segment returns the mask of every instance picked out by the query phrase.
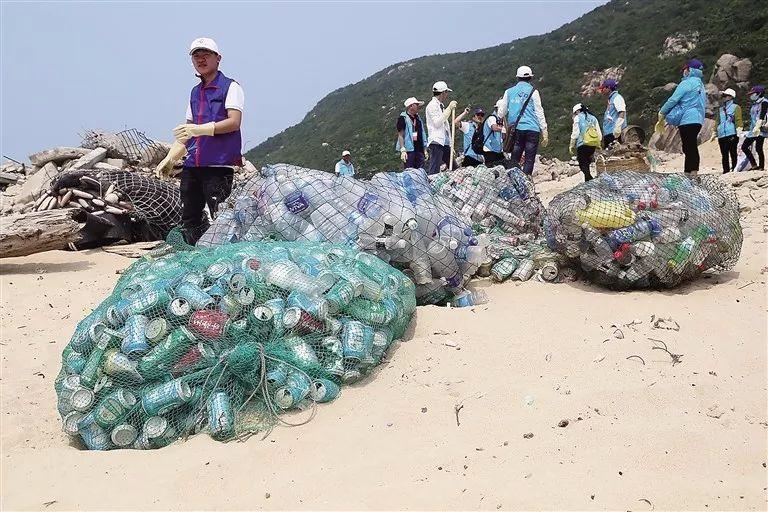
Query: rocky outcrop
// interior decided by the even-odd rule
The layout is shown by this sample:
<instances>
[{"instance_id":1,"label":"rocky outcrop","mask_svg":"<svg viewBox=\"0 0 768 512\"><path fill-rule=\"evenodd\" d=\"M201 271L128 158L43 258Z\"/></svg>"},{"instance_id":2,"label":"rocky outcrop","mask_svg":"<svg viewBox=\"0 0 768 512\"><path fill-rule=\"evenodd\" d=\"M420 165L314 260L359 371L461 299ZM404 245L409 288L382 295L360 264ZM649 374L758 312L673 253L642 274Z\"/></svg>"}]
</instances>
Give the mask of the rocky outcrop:
<instances>
[{"instance_id":1,"label":"rocky outcrop","mask_svg":"<svg viewBox=\"0 0 768 512\"><path fill-rule=\"evenodd\" d=\"M680 33L672 35L666 38L663 44L662 51L659 56L659 58L665 58L680 55L684 55L695 49L698 43L699 37L699 32L691 32L689 33Z\"/></svg>"},{"instance_id":2,"label":"rocky outcrop","mask_svg":"<svg viewBox=\"0 0 768 512\"><path fill-rule=\"evenodd\" d=\"M581 95L584 97L590 97L598 93L597 89L602 81L606 79L614 79L618 82L620 82L625 72L625 68L619 67L610 67L603 70L595 70L583 73L584 78L581 89Z\"/></svg>"}]
</instances>

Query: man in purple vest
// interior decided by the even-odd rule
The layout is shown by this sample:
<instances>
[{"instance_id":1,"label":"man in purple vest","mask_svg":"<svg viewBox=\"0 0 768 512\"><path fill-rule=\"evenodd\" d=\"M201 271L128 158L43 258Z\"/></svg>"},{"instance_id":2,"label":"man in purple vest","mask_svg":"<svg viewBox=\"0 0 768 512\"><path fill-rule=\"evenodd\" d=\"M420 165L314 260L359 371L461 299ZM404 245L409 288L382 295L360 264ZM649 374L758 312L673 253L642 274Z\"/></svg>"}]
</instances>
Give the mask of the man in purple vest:
<instances>
[{"instance_id":1,"label":"man in purple vest","mask_svg":"<svg viewBox=\"0 0 768 512\"><path fill-rule=\"evenodd\" d=\"M218 70L221 57L217 44L211 38L198 38L192 42L189 52L200 83L192 89L186 111L186 123L178 126L174 130L175 141L168 155L157 167L156 174L159 178L165 178L175 162L186 153L181 174L182 225L186 241L194 245L210 225L204 210L207 204L211 217L215 216L219 203L228 197L231 191L234 171L233 166L242 166L240 129L244 104L244 94L240 85Z\"/></svg>"}]
</instances>

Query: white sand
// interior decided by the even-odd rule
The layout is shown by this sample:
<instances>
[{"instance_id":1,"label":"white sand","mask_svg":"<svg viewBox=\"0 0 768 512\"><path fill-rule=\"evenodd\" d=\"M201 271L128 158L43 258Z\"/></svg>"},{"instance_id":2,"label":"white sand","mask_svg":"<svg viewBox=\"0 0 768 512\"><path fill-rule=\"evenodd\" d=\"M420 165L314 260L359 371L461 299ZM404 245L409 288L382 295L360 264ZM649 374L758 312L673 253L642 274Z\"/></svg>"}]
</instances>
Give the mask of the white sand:
<instances>
[{"instance_id":1,"label":"white sand","mask_svg":"<svg viewBox=\"0 0 768 512\"><path fill-rule=\"evenodd\" d=\"M410 338L390 351L390 361L362 384L346 389L336 402L320 407L316 418L305 427L279 427L266 440L221 444L203 435L158 451L85 452L74 448L61 430L53 386L62 351L78 321L105 297L130 259L96 250L77 253L58 251L0 261L2 312L2 438L2 509L144 509L596 509L639 510L664 509L766 509L766 381L766 229L766 191L747 184L737 188L744 205L753 209L742 217L745 239L741 259L732 271L691 283L673 291L612 293L583 282L555 285L533 282L492 285L479 280L491 303L470 309L419 307ZM579 176L538 186L546 200L581 180ZM653 314L679 321L680 332L652 329L649 320ZM684 355L675 367L665 353L653 349L648 337L666 341L672 352ZM711 145L704 149L704 165L719 167L718 153ZM625 337L617 340L612 324L619 325ZM462 404L459 427L456 422L455 405ZM621 326L636 319L643 322L634 328Z\"/></svg>"}]
</instances>

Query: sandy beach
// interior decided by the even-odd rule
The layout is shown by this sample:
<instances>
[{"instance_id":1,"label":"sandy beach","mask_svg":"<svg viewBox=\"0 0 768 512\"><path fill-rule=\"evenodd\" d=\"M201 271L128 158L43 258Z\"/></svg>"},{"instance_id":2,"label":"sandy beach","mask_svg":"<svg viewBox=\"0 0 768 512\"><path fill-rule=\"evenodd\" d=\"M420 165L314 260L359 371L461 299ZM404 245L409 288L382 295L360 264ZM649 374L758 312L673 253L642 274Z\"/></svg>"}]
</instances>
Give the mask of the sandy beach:
<instances>
[{"instance_id":1,"label":"sandy beach","mask_svg":"<svg viewBox=\"0 0 768 512\"><path fill-rule=\"evenodd\" d=\"M316 418L302 427L278 427L266 438L223 444L201 435L156 451L79 451L62 431L53 386L62 351L77 323L109 293L123 270L136 260L95 249L81 252L55 251L0 261L2 390L2 489L3 510L308 509L375 509L766 510L767 405L766 308L768 192L751 181L766 174L742 173L724 179L742 183L736 189L741 202L744 243L738 264L730 272L705 277L670 291L611 292L582 281L560 284L474 281L488 293L489 304L468 308L419 307L406 339L391 349L387 362L363 382L344 390L335 402L318 407ZM578 175L536 186L545 202L583 180ZM703 164L714 172L720 160L716 143L702 147ZM678 330L654 328L653 315L679 323ZM665 351L653 350L653 339L664 341L671 352L682 356L676 365ZM663 164L666 170L679 169L679 158ZM286 418L301 421L307 413Z\"/></svg>"}]
</instances>

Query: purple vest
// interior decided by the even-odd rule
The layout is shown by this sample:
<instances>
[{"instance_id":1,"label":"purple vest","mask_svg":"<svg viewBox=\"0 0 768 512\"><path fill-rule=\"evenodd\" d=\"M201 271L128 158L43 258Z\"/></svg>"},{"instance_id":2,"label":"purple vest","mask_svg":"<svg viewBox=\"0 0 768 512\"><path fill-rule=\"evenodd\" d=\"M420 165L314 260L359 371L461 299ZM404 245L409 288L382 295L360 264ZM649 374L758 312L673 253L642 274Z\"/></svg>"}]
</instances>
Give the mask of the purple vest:
<instances>
[{"instance_id":1,"label":"purple vest","mask_svg":"<svg viewBox=\"0 0 768 512\"><path fill-rule=\"evenodd\" d=\"M184 167L200 167L216 165L235 166L242 166L241 145L241 132L238 130L233 132L211 136L194 137L186 142L187 156L184 162ZM227 119L227 111L225 107L225 100L232 80L219 71L217 75L211 83L204 87L202 82L192 89L190 97L190 103L194 124L202 124L221 121Z\"/></svg>"}]
</instances>

